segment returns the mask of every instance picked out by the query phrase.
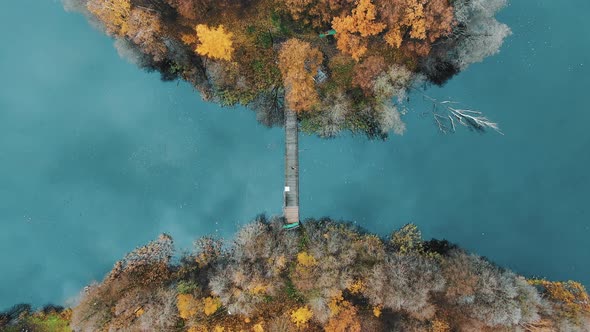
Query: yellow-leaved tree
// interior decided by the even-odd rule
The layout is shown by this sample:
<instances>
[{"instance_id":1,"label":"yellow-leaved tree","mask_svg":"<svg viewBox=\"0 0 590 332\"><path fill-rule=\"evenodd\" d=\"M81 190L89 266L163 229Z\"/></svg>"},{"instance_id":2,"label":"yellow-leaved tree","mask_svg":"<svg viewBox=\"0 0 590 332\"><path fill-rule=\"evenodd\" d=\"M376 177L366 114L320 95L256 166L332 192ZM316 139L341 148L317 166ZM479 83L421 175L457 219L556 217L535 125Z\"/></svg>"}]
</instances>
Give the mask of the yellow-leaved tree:
<instances>
[{"instance_id":1,"label":"yellow-leaved tree","mask_svg":"<svg viewBox=\"0 0 590 332\"><path fill-rule=\"evenodd\" d=\"M232 39L233 35L231 32L226 32L222 24L215 28L209 27L206 25L200 24L195 27L198 43L195 50L198 54L212 58L230 61L234 51ZM190 41L189 38L184 38L186 42Z\"/></svg>"},{"instance_id":2,"label":"yellow-leaved tree","mask_svg":"<svg viewBox=\"0 0 590 332\"><path fill-rule=\"evenodd\" d=\"M98 18L104 25L108 34L111 35L123 36L127 33L129 28L127 23L131 10L131 5L129 0L89 0L87 3L88 10Z\"/></svg>"},{"instance_id":3,"label":"yellow-leaved tree","mask_svg":"<svg viewBox=\"0 0 590 332\"><path fill-rule=\"evenodd\" d=\"M221 306L221 301L219 298L215 297L208 297L204 299L204 312L206 316L209 316L216 312Z\"/></svg>"},{"instance_id":4,"label":"yellow-leaved tree","mask_svg":"<svg viewBox=\"0 0 590 332\"><path fill-rule=\"evenodd\" d=\"M294 111L308 111L312 109L314 105L318 103L318 95L315 86L314 77L318 70L323 58L323 54L316 48L312 48L310 43L293 38L284 43L279 53L279 66L286 91L286 96L287 106Z\"/></svg>"},{"instance_id":5,"label":"yellow-leaved tree","mask_svg":"<svg viewBox=\"0 0 590 332\"><path fill-rule=\"evenodd\" d=\"M193 295L187 294L178 294L177 299L177 307L179 315L182 319L188 319L196 315L199 309L199 303Z\"/></svg>"},{"instance_id":6,"label":"yellow-leaved tree","mask_svg":"<svg viewBox=\"0 0 590 332\"><path fill-rule=\"evenodd\" d=\"M307 322L312 318L313 314L310 309L306 306L302 307L300 307L296 310L291 311L291 321L297 325L297 327L304 328L307 326Z\"/></svg>"}]
</instances>

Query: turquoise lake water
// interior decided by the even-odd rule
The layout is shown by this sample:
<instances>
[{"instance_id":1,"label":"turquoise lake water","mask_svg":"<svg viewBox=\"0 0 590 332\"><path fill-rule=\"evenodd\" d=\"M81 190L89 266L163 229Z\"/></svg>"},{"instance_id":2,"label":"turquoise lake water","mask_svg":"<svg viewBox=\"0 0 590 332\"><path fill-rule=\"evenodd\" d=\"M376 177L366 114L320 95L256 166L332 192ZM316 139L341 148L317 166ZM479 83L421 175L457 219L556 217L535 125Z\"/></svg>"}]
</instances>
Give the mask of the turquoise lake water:
<instances>
[{"instance_id":1,"label":"turquoise lake water","mask_svg":"<svg viewBox=\"0 0 590 332\"><path fill-rule=\"evenodd\" d=\"M89 25L81 15L65 12L58 0L4 0L0 14L0 282L0 310L16 302L67 304L85 284L101 279L115 261L134 248L166 232L172 234L181 248L189 248L194 237L211 234L228 237L258 213L281 214L283 175L283 130L264 128L255 121L254 113L244 109L225 109L203 102L188 84L162 83L157 74L144 73L118 56L110 39ZM587 101L590 84L590 26L587 22L589 0L534 0L514 2L498 16L514 30L499 54L469 68L442 88L429 89L427 93L436 98L450 98L480 110L500 124L505 136L492 133L481 135L463 130L447 137L438 133L431 120L419 115L428 106L415 97L414 110L406 116L407 134L383 142L348 136L328 141L306 136L300 139L301 211L303 217L329 216L352 221L382 235L409 222L418 224L426 238L445 238L519 273L558 279L577 279L590 286L590 108Z\"/></svg>"}]
</instances>

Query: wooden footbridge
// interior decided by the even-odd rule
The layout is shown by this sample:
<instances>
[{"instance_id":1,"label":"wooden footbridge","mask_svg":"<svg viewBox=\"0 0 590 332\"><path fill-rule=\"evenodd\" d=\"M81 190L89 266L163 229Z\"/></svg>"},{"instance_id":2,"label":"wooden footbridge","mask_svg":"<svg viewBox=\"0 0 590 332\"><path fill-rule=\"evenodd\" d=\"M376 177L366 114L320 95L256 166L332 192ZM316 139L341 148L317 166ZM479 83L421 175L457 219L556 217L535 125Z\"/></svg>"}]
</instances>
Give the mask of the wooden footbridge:
<instances>
[{"instance_id":1,"label":"wooden footbridge","mask_svg":"<svg viewBox=\"0 0 590 332\"><path fill-rule=\"evenodd\" d=\"M299 226L299 185L298 148L298 127L297 116L295 111L285 108L285 178L284 197L283 212L286 223L284 228L294 228Z\"/></svg>"}]
</instances>

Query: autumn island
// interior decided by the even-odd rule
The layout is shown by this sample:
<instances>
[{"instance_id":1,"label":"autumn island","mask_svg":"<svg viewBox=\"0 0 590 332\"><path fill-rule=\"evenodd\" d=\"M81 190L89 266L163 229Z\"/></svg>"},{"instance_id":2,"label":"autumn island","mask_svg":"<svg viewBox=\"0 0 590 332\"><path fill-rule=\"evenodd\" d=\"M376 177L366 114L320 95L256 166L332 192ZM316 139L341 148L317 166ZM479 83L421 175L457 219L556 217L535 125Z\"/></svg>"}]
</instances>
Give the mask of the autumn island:
<instances>
[{"instance_id":1,"label":"autumn island","mask_svg":"<svg viewBox=\"0 0 590 332\"><path fill-rule=\"evenodd\" d=\"M505 4L504 0L83 0L68 0L65 7L83 13L92 23L114 38L119 53L146 70L159 72L164 80L183 80L193 85L204 99L225 106L242 105L254 111L260 124L285 127L285 181L283 217L259 217L239 230L232 241L206 237L196 240L192 251L176 255L172 238L165 234L118 260L103 280L83 288L73 308L50 305L36 310L22 303L0 313L1 331L257 331L366 331L441 332L462 331L590 331L590 300L584 286L574 281L557 282L515 274L446 240L423 239L417 226L408 224L384 236L374 235L357 226L328 218L299 220L298 131L328 138L345 131L362 134L371 139L386 139L390 133L402 135L406 129L402 116L411 110L410 97L417 94L432 102L431 119L439 130L447 134L462 127L481 132L491 129L499 132L498 125L480 113L428 97L425 92L430 85L442 85L470 65L496 53L511 29L496 20L495 15Z\"/></svg>"},{"instance_id":2,"label":"autumn island","mask_svg":"<svg viewBox=\"0 0 590 332\"><path fill-rule=\"evenodd\" d=\"M421 90L432 84L441 85L467 67L497 52L510 29L493 17L506 3L501 0L241 0L66 0L66 8L81 12L113 38L120 53L146 70L160 72L164 80L182 79L193 85L204 99L224 106L243 105L256 112L258 121L269 126L283 126L286 108L295 112L302 132L332 138L343 130L383 139L390 133L403 134L405 127L402 118L408 110L408 92ZM494 124L477 113L446 107L440 107L431 115L441 129L453 129L461 124L477 130L494 128Z\"/></svg>"},{"instance_id":3,"label":"autumn island","mask_svg":"<svg viewBox=\"0 0 590 332\"><path fill-rule=\"evenodd\" d=\"M326 219L307 220L296 230L284 230L282 219L261 216L240 230L230 243L207 237L196 240L194 250L174 260L173 238L164 234L154 241L133 251L119 261L101 282L93 283L81 291L77 306L70 308L49 305L35 312L27 304L16 305L0 314L0 330L5 331L157 331L254 331L288 332L293 331L392 331L407 332L494 331L588 331L590 320L590 300L583 286L575 281L557 282L520 276L443 240L424 240L415 225L407 225L385 237L379 237L349 224Z\"/></svg>"}]
</instances>

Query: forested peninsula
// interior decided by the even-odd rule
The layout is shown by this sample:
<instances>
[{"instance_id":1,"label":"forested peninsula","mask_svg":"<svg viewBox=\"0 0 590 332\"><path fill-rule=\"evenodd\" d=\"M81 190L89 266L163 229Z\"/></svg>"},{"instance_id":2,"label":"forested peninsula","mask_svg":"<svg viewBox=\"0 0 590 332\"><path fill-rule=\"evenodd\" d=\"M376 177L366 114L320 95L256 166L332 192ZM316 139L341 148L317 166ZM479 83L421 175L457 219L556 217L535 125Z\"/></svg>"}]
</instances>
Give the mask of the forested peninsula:
<instances>
[{"instance_id":1,"label":"forested peninsula","mask_svg":"<svg viewBox=\"0 0 590 332\"><path fill-rule=\"evenodd\" d=\"M255 111L258 121L268 126L284 126L285 109L296 112L302 131L324 137L333 137L343 130L385 140L391 132L402 135L406 129L403 118L410 108L408 103L410 92L422 93L431 84L441 85L470 65L498 52L505 38L511 33L509 27L495 19L496 13L505 6L506 0L141 0L64 0L66 8L81 12L96 26L115 39L115 45L121 55L147 70L160 72L163 80L181 79L192 84L204 99L224 106L243 105ZM479 131L489 129L498 130L498 126L479 112L458 107L454 104L436 102L430 116L441 131L451 132L461 125Z\"/></svg>"},{"instance_id":2,"label":"forested peninsula","mask_svg":"<svg viewBox=\"0 0 590 332\"><path fill-rule=\"evenodd\" d=\"M417 226L409 224L383 238L367 232L351 224L326 219L308 220L295 230L284 230L282 218L260 217L242 228L229 243L208 236L197 240L193 251L175 258L172 238L166 234L127 255L119 261L101 282L91 284L80 293L77 305L71 308L48 306L34 313L29 305L18 305L0 314L0 328L4 331L217 331L287 332L292 331L410 331L439 332L464 331L588 331L590 324L590 304L588 295L581 284L573 281L559 282L524 277L502 268L445 240L423 240Z\"/></svg>"}]
</instances>

